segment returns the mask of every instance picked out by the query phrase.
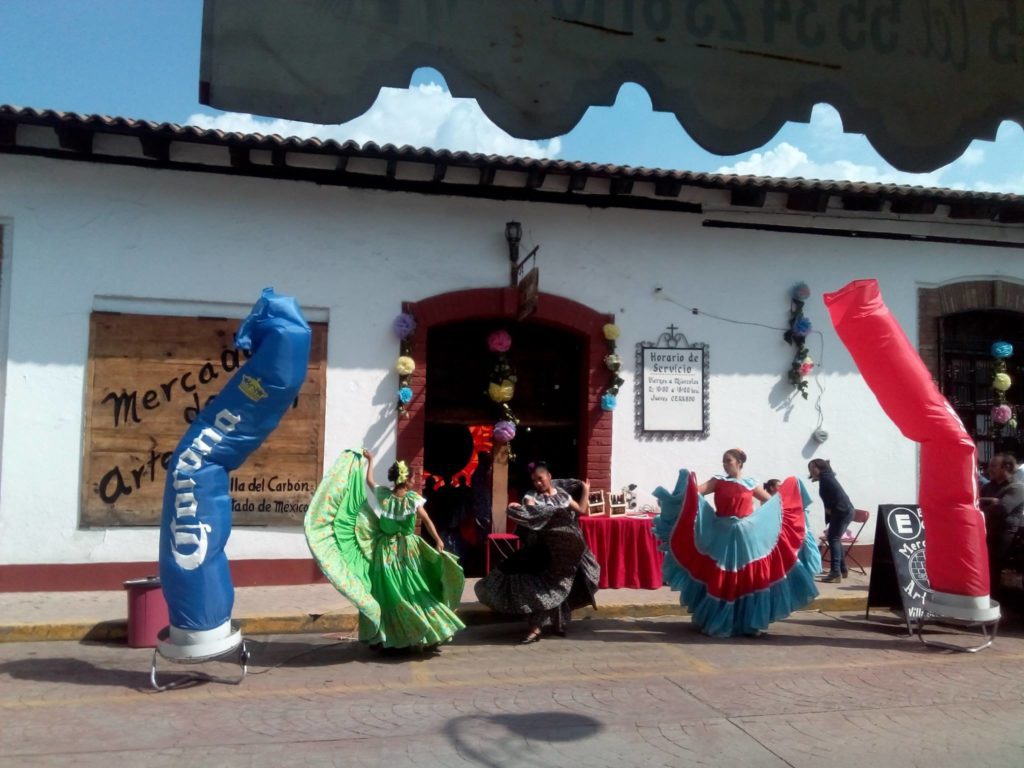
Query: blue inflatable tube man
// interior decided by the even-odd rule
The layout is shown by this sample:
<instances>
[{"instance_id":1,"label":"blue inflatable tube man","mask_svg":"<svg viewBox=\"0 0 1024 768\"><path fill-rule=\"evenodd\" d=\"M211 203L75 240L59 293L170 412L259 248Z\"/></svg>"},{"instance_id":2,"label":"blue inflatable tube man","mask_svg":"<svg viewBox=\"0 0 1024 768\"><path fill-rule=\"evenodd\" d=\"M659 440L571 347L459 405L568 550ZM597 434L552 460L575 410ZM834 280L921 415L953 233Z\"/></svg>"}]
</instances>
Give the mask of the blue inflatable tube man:
<instances>
[{"instance_id":1,"label":"blue inflatable tube man","mask_svg":"<svg viewBox=\"0 0 1024 768\"><path fill-rule=\"evenodd\" d=\"M230 623L234 594L225 547L232 527L229 473L240 466L267 438L296 398L306 376L312 333L295 299L279 295L267 287L236 334L236 346L252 353L249 359L235 374L221 392L199 413L170 458L162 512L159 558L160 576L170 618L169 638L172 645L185 646L219 640L231 634Z\"/></svg>"}]
</instances>

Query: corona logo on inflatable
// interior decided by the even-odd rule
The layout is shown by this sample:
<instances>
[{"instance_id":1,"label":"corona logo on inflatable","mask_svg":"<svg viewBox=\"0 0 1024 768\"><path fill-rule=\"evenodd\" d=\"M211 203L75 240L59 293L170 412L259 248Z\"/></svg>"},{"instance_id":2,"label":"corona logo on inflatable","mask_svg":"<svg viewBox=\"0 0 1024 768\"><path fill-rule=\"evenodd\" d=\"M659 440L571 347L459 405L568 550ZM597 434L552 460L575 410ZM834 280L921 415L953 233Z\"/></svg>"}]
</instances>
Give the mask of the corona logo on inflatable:
<instances>
[{"instance_id":1,"label":"corona logo on inflatable","mask_svg":"<svg viewBox=\"0 0 1024 768\"><path fill-rule=\"evenodd\" d=\"M231 499L229 489L229 472L239 467L266 439L295 400L305 378L312 334L294 298L278 295L268 287L242 324L236 336L236 346L253 354L214 399L201 410L171 456L163 504L159 558L161 582L168 607L170 626L160 634L159 653L170 659L201 659L228 652L241 644L241 635L230 623L234 592L224 548L231 531Z\"/></svg>"}]
</instances>

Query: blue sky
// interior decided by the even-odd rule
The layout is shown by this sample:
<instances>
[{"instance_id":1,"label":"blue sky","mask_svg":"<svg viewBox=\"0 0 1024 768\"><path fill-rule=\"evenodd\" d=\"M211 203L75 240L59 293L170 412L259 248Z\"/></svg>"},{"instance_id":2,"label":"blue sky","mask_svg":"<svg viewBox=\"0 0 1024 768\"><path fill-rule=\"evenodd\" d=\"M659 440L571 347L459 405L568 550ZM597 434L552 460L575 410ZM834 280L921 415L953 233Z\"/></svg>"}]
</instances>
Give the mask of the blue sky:
<instances>
[{"instance_id":1,"label":"blue sky","mask_svg":"<svg viewBox=\"0 0 1024 768\"><path fill-rule=\"evenodd\" d=\"M200 105L197 97L202 0L0 0L0 103L182 123L236 130L376 142L664 168L907 183L1024 194L1024 133L1018 125L1004 122L995 142L976 141L957 162L929 174L909 174L896 171L877 155L862 136L842 133L840 115L826 104L816 107L810 124L789 124L762 148L731 158L706 153L690 139L672 115L653 112L645 90L634 84L624 84L613 107L592 108L571 133L544 143L513 139L488 121L471 100L451 98L440 72L417 70L408 89L385 89L369 113L343 126L321 126L219 112Z\"/></svg>"}]
</instances>

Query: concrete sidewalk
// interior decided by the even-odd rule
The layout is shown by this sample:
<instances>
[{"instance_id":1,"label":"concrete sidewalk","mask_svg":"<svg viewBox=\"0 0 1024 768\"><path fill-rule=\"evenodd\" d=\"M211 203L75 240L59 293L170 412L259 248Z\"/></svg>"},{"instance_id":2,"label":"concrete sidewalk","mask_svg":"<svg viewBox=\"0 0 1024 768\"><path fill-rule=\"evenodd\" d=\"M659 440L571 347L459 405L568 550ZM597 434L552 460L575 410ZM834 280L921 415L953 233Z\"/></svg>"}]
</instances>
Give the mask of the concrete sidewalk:
<instances>
[{"instance_id":1,"label":"concrete sidewalk","mask_svg":"<svg viewBox=\"0 0 1024 768\"><path fill-rule=\"evenodd\" d=\"M19 642L53 640L79 640L123 642L127 635L127 597L125 591L100 591L96 592L45 592L0 593L0 642ZM358 615L354 607L329 584L237 588L233 617L246 634L349 633L356 630ZM598 611L588 608L576 612L575 618L631 618L686 614L686 609L680 605L678 594L663 586L659 590L617 589L600 590L597 597ZM869 577L852 572L850 578L841 584L819 584L820 595L807 610L846 611L862 610L866 607ZM468 626L510 620L493 612L476 601L473 587L477 579L468 579L459 614Z\"/></svg>"}]
</instances>

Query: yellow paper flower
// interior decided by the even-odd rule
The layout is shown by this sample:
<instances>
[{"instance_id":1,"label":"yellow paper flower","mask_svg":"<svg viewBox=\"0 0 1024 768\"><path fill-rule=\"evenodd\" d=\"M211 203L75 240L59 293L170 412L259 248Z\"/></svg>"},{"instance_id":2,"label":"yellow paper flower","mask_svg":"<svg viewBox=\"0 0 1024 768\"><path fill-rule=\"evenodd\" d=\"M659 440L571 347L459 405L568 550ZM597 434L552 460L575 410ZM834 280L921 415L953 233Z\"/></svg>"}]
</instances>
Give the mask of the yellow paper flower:
<instances>
[{"instance_id":1,"label":"yellow paper flower","mask_svg":"<svg viewBox=\"0 0 1024 768\"><path fill-rule=\"evenodd\" d=\"M1010 388L1012 384L1012 381L1009 375L1005 373L997 373L993 379L993 388L998 391L1004 392Z\"/></svg>"},{"instance_id":2,"label":"yellow paper flower","mask_svg":"<svg viewBox=\"0 0 1024 768\"><path fill-rule=\"evenodd\" d=\"M506 403L513 399L514 393L514 383L506 379L499 384L494 382L490 383L488 390L489 397L496 403Z\"/></svg>"},{"instance_id":3,"label":"yellow paper flower","mask_svg":"<svg viewBox=\"0 0 1024 768\"><path fill-rule=\"evenodd\" d=\"M614 341L619 338L620 332L618 326L612 323L608 323L603 326L603 333L606 339L610 341Z\"/></svg>"},{"instance_id":4,"label":"yellow paper flower","mask_svg":"<svg viewBox=\"0 0 1024 768\"><path fill-rule=\"evenodd\" d=\"M415 369L415 362L412 357L404 356L400 356L396 363L396 370L399 375L406 376L412 374Z\"/></svg>"}]
</instances>

